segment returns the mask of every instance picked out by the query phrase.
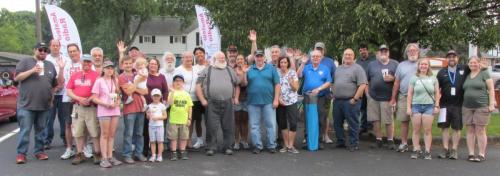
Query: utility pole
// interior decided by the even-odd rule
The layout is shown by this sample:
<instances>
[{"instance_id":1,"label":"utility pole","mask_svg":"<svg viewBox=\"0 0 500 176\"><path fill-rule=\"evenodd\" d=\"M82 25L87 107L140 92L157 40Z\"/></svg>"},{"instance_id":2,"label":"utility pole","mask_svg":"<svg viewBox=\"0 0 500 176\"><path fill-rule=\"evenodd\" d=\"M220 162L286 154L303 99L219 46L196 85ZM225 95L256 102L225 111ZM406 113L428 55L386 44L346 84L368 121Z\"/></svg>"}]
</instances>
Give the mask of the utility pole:
<instances>
[{"instance_id":1,"label":"utility pole","mask_svg":"<svg viewBox=\"0 0 500 176\"><path fill-rule=\"evenodd\" d=\"M36 5L36 13L35 11L36 19L36 36L37 42L42 42L42 38L41 25L40 4L40 0L37 0L35 1Z\"/></svg>"}]
</instances>

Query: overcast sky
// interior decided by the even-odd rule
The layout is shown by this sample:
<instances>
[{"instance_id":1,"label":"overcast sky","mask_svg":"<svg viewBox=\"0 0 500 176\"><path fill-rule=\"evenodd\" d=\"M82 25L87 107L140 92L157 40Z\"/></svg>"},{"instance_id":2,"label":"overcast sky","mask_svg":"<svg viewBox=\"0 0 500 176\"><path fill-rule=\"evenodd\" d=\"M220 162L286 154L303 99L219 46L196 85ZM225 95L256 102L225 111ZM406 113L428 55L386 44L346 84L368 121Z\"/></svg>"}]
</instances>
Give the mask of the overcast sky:
<instances>
[{"instance_id":1,"label":"overcast sky","mask_svg":"<svg viewBox=\"0 0 500 176\"><path fill-rule=\"evenodd\" d=\"M35 11L35 0L0 0L0 9L5 8L9 10L10 11L24 11L22 10L29 11Z\"/></svg>"}]
</instances>

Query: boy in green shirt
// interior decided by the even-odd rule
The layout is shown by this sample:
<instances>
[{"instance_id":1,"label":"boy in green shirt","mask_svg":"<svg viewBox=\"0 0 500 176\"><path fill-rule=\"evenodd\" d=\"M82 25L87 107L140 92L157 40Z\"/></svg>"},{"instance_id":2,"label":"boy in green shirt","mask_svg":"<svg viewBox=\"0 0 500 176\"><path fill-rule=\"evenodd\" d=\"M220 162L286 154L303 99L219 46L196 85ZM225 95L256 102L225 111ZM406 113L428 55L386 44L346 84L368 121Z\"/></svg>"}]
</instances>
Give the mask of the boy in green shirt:
<instances>
[{"instance_id":1,"label":"boy in green shirt","mask_svg":"<svg viewBox=\"0 0 500 176\"><path fill-rule=\"evenodd\" d=\"M170 160L174 161L178 159L177 148L177 142L179 144L181 159L186 160L188 159L186 150L187 141L189 138L189 127L191 124L192 107L193 105L190 94L183 89L184 80L183 76L179 75L175 75L173 78L173 91L170 92L168 98L168 102L170 105L170 114L168 130L168 136L171 142L170 143L171 150L172 152Z\"/></svg>"}]
</instances>

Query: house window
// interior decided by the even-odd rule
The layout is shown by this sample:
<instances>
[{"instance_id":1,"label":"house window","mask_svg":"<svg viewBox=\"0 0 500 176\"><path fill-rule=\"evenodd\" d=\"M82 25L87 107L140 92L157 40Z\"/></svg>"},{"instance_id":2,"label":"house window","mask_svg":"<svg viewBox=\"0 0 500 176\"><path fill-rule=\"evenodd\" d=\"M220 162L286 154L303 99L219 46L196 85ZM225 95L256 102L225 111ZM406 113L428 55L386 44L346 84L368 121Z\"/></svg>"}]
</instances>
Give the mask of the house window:
<instances>
[{"instance_id":1,"label":"house window","mask_svg":"<svg viewBox=\"0 0 500 176\"><path fill-rule=\"evenodd\" d=\"M139 43L155 43L155 36L139 36Z\"/></svg>"},{"instance_id":2,"label":"house window","mask_svg":"<svg viewBox=\"0 0 500 176\"><path fill-rule=\"evenodd\" d=\"M175 44L176 43L179 43L180 41L179 35L178 37L177 35L174 39Z\"/></svg>"},{"instance_id":3,"label":"house window","mask_svg":"<svg viewBox=\"0 0 500 176\"><path fill-rule=\"evenodd\" d=\"M152 39L152 43L155 43L155 36L152 36L151 39Z\"/></svg>"},{"instance_id":4,"label":"house window","mask_svg":"<svg viewBox=\"0 0 500 176\"><path fill-rule=\"evenodd\" d=\"M182 36L182 43L185 44L186 42L186 36Z\"/></svg>"},{"instance_id":5,"label":"house window","mask_svg":"<svg viewBox=\"0 0 500 176\"><path fill-rule=\"evenodd\" d=\"M170 44L173 44L174 38L173 36L170 36Z\"/></svg>"},{"instance_id":6,"label":"house window","mask_svg":"<svg viewBox=\"0 0 500 176\"><path fill-rule=\"evenodd\" d=\"M143 36L139 36L139 43L143 43Z\"/></svg>"},{"instance_id":7,"label":"house window","mask_svg":"<svg viewBox=\"0 0 500 176\"><path fill-rule=\"evenodd\" d=\"M144 36L144 43L151 43L151 36Z\"/></svg>"},{"instance_id":8,"label":"house window","mask_svg":"<svg viewBox=\"0 0 500 176\"><path fill-rule=\"evenodd\" d=\"M196 32L196 46L200 46L200 36L199 32Z\"/></svg>"}]
</instances>

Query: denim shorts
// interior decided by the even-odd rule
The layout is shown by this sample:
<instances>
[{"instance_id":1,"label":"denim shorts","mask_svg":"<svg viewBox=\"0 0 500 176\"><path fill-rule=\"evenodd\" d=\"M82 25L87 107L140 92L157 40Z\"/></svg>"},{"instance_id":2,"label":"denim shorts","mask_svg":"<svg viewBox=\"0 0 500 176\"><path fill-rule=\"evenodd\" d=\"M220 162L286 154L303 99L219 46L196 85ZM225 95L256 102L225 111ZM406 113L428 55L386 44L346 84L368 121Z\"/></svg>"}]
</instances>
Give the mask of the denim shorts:
<instances>
[{"instance_id":1,"label":"denim shorts","mask_svg":"<svg viewBox=\"0 0 500 176\"><path fill-rule=\"evenodd\" d=\"M433 114L434 106L433 104L412 104L412 113L414 114L418 113L416 114L422 114L431 115Z\"/></svg>"},{"instance_id":2,"label":"denim shorts","mask_svg":"<svg viewBox=\"0 0 500 176\"><path fill-rule=\"evenodd\" d=\"M242 101L241 103L240 101L238 105L234 105L233 107L233 111L247 111L247 103L246 101Z\"/></svg>"}]
</instances>

